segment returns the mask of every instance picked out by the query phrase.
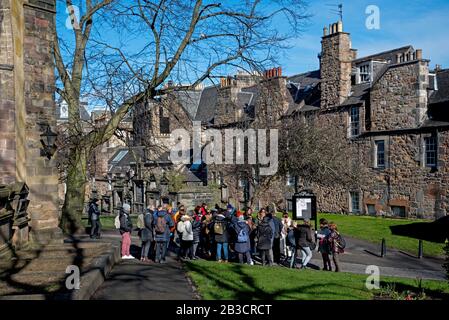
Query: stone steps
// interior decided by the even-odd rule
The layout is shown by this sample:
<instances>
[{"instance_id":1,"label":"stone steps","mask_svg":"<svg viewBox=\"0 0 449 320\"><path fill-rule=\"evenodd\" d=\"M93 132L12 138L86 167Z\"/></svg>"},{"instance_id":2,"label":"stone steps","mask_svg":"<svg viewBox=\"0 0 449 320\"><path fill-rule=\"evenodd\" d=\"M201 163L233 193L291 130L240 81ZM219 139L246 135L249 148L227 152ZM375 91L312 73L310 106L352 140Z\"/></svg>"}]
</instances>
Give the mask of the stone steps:
<instances>
[{"instance_id":1,"label":"stone steps","mask_svg":"<svg viewBox=\"0 0 449 320\"><path fill-rule=\"evenodd\" d=\"M32 299L40 296L45 297L54 295L55 292L65 292L65 281L67 274L65 273L67 266L76 264L81 267L81 276L88 273L98 267L98 259L109 255L113 247L111 243L103 242L84 242L76 244L77 248L72 244L68 243L59 245L47 245L40 251L36 249L32 249L18 252L16 259L0 259L0 276L7 281L0 280L0 299L12 299L16 297L28 296ZM77 249L81 249L82 261L81 265L77 260ZM5 277L8 272L11 273L6 279Z\"/></svg>"}]
</instances>

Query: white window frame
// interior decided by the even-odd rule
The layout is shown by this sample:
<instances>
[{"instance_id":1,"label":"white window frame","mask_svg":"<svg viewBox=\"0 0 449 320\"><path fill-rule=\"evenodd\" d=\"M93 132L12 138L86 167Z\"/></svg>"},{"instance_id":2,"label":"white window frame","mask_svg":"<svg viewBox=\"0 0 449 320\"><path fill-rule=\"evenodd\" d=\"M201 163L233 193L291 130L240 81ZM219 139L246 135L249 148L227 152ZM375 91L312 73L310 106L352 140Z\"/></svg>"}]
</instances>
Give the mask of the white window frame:
<instances>
[{"instance_id":1,"label":"white window frame","mask_svg":"<svg viewBox=\"0 0 449 320\"><path fill-rule=\"evenodd\" d=\"M424 167L429 168L437 168L438 166L438 137L433 135L431 135L423 137L423 161ZM429 164L428 161L428 152L434 152L435 163L433 164ZM430 151L428 149L428 145L427 143L428 139L434 139L434 150Z\"/></svg>"},{"instance_id":2,"label":"white window frame","mask_svg":"<svg viewBox=\"0 0 449 320\"><path fill-rule=\"evenodd\" d=\"M367 62L369 63L360 64L362 65L357 66L357 84L369 83L372 82L373 65L372 62Z\"/></svg>"},{"instance_id":3,"label":"white window frame","mask_svg":"<svg viewBox=\"0 0 449 320\"><path fill-rule=\"evenodd\" d=\"M361 133L361 123L360 108L356 106L351 106L349 110L348 118L349 126L349 133L348 131L349 137L356 137L360 135ZM357 115L358 121L353 121L353 110L357 110ZM357 134L354 134L355 127L354 124L357 123Z\"/></svg>"},{"instance_id":4,"label":"white window frame","mask_svg":"<svg viewBox=\"0 0 449 320\"><path fill-rule=\"evenodd\" d=\"M349 203L350 213L362 213L361 204L361 192L359 191L350 191L349 194ZM357 195L358 199L357 204L358 202L358 209L356 210L354 210L353 205L354 204L353 197L355 195Z\"/></svg>"},{"instance_id":5,"label":"white window frame","mask_svg":"<svg viewBox=\"0 0 449 320\"><path fill-rule=\"evenodd\" d=\"M385 139L376 139L374 142L374 168L381 169L385 169L387 166L387 144ZM384 159L384 163L383 165L379 165L379 151L378 146L379 148L379 143L383 143L384 147L383 154Z\"/></svg>"}]
</instances>

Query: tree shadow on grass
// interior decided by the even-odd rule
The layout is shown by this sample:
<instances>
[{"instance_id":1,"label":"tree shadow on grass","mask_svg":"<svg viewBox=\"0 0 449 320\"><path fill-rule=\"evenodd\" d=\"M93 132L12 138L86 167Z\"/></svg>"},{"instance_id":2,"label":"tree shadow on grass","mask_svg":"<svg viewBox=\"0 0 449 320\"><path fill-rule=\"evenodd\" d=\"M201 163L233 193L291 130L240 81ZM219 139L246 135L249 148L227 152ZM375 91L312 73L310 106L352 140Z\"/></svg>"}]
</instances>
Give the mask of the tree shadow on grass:
<instances>
[{"instance_id":1,"label":"tree shadow on grass","mask_svg":"<svg viewBox=\"0 0 449 320\"><path fill-rule=\"evenodd\" d=\"M230 299L237 300L264 300L287 299L295 300L299 298L293 294L300 292L304 294L318 294L314 291L321 286L315 284L298 286L293 288L279 289L268 293L264 288L259 286L255 277L250 274L250 270L245 268L241 265L236 264L232 266L230 271L237 275L236 279L231 282L223 276L222 270L216 270L211 268L206 270L200 266L191 263L187 263L187 270L198 273L202 275L207 271L207 280L214 282L214 287L232 292ZM326 288L321 288L319 294L324 296L335 296L335 299L341 299L341 293L330 290ZM340 283L331 282L333 283L327 283L327 287L337 286L341 288L347 288L353 290L357 290L355 288L343 285ZM223 299L223 295L217 291L208 293L215 299ZM360 299L359 295L347 294L346 299Z\"/></svg>"}]
</instances>

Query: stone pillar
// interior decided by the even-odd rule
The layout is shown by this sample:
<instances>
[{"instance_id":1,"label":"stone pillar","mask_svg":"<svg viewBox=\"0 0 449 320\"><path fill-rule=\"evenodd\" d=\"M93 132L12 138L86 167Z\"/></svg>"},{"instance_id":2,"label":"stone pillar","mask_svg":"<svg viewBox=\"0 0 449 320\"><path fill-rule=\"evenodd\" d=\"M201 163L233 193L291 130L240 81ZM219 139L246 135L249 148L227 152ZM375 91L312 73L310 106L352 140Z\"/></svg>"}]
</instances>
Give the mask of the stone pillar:
<instances>
[{"instance_id":1,"label":"stone pillar","mask_svg":"<svg viewBox=\"0 0 449 320\"><path fill-rule=\"evenodd\" d=\"M15 118L15 102L14 79L14 58L10 0L0 0L0 184L10 184L15 182L16 170L16 161L15 128L14 124Z\"/></svg>"},{"instance_id":2,"label":"stone pillar","mask_svg":"<svg viewBox=\"0 0 449 320\"><path fill-rule=\"evenodd\" d=\"M28 185L30 203L28 209L32 240L41 243L47 243L54 240L61 241L61 232L58 226L59 216L58 193L59 175L54 157L50 160L41 155L41 135L45 126L49 125L54 131L56 126L54 95L55 90L54 67L51 49L52 45L53 19L55 12L55 0L0 0L0 112L0 161L2 165L0 171L0 183L24 182Z\"/></svg>"}]
</instances>

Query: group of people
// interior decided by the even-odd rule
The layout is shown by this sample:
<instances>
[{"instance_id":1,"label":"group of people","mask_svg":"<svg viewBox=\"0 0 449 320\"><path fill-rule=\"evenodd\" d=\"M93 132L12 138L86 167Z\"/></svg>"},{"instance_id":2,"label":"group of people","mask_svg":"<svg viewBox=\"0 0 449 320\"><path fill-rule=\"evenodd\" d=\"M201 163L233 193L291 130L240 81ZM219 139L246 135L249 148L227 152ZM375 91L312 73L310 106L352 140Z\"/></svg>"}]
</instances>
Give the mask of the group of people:
<instances>
[{"instance_id":1,"label":"group of people","mask_svg":"<svg viewBox=\"0 0 449 320\"><path fill-rule=\"evenodd\" d=\"M293 221L286 212L281 219L267 209L263 208L255 215L251 208L243 212L236 210L232 205L228 205L225 210L217 205L211 211L205 203L188 212L185 206L179 203L175 209L168 205L156 207L148 207L145 213L138 216L137 230L142 242L141 261L147 263L165 263L169 251L175 251L179 260L214 259L220 263L227 263L231 260L254 265L254 260L259 259L262 265L276 265L286 264L291 268L306 269L312 257L312 252L317 249L321 254L323 261L323 270L332 271L332 261L336 272L340 272L339 255L344 252L345 245L344 240L339 233L336 224L330 223L324 219L320 219L320 229L316 233L312 228L309 220L304 220L300 223ZM124 204L120 214L118 228L122 236L122 259L135 259L130 255L131 235L133 228L130 216L130 205ZM299 257L300 263L296 264Z\"/></svg>"}]
</instances>

